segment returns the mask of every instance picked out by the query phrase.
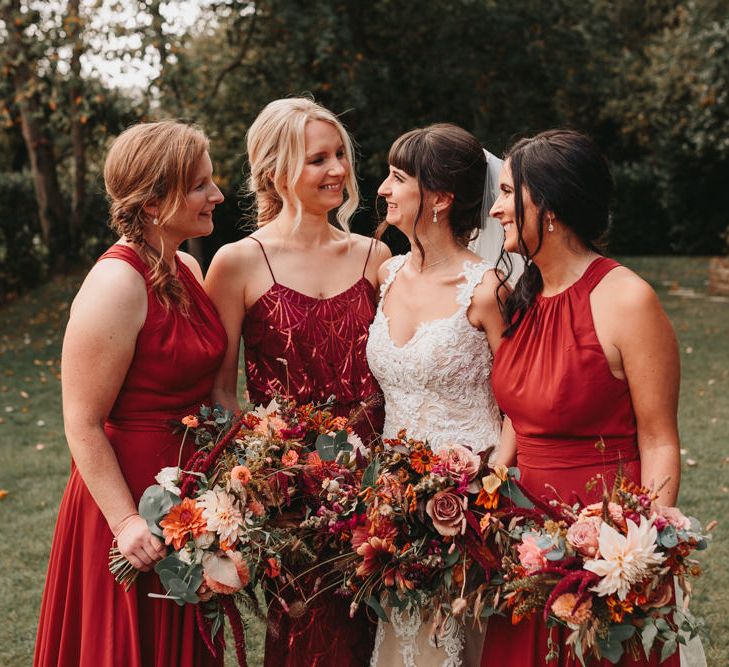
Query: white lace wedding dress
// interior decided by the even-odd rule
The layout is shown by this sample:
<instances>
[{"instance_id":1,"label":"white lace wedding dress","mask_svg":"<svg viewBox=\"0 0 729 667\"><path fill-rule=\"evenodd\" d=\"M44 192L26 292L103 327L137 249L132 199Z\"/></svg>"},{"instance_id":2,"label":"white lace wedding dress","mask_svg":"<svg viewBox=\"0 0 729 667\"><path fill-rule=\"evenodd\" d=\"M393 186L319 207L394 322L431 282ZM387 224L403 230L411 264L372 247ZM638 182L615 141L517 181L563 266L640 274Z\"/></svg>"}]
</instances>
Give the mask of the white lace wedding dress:
<instances>
[{"instance_id":1,"label":"white lace wedding dress","mask_svg":"<svg viewBox=\"0 0 729 667\"><path fill-rule=\"evenodd\" d=\"M401 346L395 345L390 337L389 321L382 308L386 294L409 255L393 257L388 264L389 275L382 285L380 302L370 330L367 351L368 362L384 393L386 416L383 437L392 437L404 427L413 438L426 439L436 452L449 443L465 445L477 453L498 444L501 421L490 383L492 356L485 333L472 326L466 315L474 290L493 264L465 262L454 300L455 311L451 316L422 323L411 339ZM484 635L455 621L450 622L435 642L431 640L430 624L417 613L399 612L393 608L390 613L390 623L379 621L371 667L457 667L479 663Z\"/></svg>"}]
</instances>

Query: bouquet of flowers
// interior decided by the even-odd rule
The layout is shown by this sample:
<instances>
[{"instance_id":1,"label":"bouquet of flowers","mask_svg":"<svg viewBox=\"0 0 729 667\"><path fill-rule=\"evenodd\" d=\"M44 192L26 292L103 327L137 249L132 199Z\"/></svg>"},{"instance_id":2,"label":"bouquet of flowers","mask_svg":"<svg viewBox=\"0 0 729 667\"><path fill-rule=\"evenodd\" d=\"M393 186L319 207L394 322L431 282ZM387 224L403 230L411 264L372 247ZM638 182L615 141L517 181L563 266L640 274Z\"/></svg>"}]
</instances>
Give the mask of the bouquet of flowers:
<instances>
[{"instance_id":1,"label":"bouquet of flowers","mask_svg":"<svg viewBox=\"0 0 729 667\"><path fill-rule=\"evenodd\" d=\"M611 491L605 490L603 502L584 506L577 504L572 506L556 501L546 504L533 499L536 509L507 512L496 518L491 528L500 547L504 581L495 598L497 609L510 614L514 623L533 613L541 613L547 623L563 625L572 630L565 642L584 666L586 656L602 657L616 664L627 650L637 657L642 650L647 657L657 643L661 645L661 662L697 632L697 623L687 610L690 591L688 576L700 575L700 566L690 555L707 547L709 538L696 519L686 517L677 508L663 507L655 503L657 493L632 483L619 472ZM676 603L674 581L684 592L683 606ZM559 647L551 643L548 659L557 659Z\"/></svg>"},{"instance_id":2,"label":"bouquet of flowers","mask_svg":"<svg viewBox=\"0 0 729 667\"><path fill-rule=\"evenodd\" d=\"M179 604L195 604L199 627L210 651L216 654L216 638L226 615L232 628L240 665L245 665L245 634L235 602L241 602L260 614L253 584L258 583L278 596L277 590L283 578L281 554L303 545L283 519L295 516L294 527L309 514L308 499L317 497L323 478L331 474L355 483L350 470L363 455L364 447L344 418L332 417L328 404L299 406L287 399L279 398L268 405L235 415L221 409L201 408L199 414L183 418L183 442L194 436L196 451L184 466L163 468L154 480L158 483L147 488L140 501L139 512L153 532L169 546L169 554L154 567L169 598ZM139 574L114 547L110 553L110 569L120 583L129 588Z\"/></svg>"},{"instance_id":3,"label":"bouquet of flowers","mask_svg":"<svg viewBox=\"0 0 729 667\"><path fill-rule=\"evenodd\" d=\"M386 439L363 475L359 502L349 514L349 554L343 555L341 565L345 586L354 592L351 613L364 601L383 619L387 620L385 606L418 613L422 610L431 611L436 634L452 617L462 618L471 613L478 619L484 606L484 595L492 572L499 564L485 537L484 528L489 525L489 510L511 505L522 496L512 483L514 472L502 466L488 467L488 452L478 456L466 447L454 444L436 453L424 442L409 438L402 430L395 439Z\"/></svg>"}]
</instances>

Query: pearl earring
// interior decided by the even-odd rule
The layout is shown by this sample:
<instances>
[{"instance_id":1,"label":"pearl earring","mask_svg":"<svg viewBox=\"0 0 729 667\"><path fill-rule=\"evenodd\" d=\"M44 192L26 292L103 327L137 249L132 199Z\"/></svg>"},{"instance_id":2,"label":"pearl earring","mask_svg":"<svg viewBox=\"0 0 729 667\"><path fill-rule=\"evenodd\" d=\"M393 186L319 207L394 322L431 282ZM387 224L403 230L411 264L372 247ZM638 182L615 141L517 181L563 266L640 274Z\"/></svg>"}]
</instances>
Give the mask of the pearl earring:
<instances>
[{"instance_id":1,"label":"pearl earring","mask_svg":"<svg viewBox=\"0 0 729 667\"><path fill-rule=\"evenodd\" d=\"M438 223L437 212L437 208L434 207L433 210L433 224L437 224Z\"/></svg>"},{"instance_id":2,"label":"pearl earring","mask_svg":"<svg viewBox=\"0 0 729 667\"><path fill-rule=\"evenodd\" d=\"M548 221L548 228L547 226L548 232L554 232L553 219L550 218Z\"/></svg>"},{"instance_id":3,"label":"pearl earring","mask_svg":"<svg viewBox=\"0 0 729 667\"><path fill-rule=\"evenodd\" d=\"M159 221L157 217L154 217L152 221L152 224L156 226L160 225L159 224Z\"/></svg>"}]
</instances>

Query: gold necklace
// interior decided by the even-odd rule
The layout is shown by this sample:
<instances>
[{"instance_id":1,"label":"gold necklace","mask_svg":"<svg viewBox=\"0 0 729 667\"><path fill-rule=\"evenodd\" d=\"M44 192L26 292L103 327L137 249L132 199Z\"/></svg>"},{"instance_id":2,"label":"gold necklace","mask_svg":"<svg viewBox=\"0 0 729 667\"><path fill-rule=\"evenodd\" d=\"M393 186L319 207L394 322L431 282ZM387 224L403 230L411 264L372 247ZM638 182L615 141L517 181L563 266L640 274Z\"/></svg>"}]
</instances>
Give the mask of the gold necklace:
<instances>
[{"instance_id":1,"label":"gold necklace","mask_svg":"<svg viewBox=\"0 0 729 667\"><path fill-rule=\"evenodd\" d=\"M419 270L421 273L427 269L442 263L458 255L460 251L455 252L450 254L440 259L430 263L424 264Z\"/></svg>"}]
</instances>

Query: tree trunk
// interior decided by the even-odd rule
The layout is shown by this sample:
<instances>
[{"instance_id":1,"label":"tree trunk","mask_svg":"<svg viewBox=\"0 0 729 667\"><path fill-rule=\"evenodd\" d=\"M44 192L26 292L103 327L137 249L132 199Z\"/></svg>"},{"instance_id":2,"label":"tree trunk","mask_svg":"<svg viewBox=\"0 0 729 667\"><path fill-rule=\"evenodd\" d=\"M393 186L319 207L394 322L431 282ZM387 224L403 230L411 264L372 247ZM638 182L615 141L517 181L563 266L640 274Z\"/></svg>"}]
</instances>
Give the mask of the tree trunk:
<instances>
[{"instance_id":1,"label":"tree trunk","mask_svg":"<svg viewBox=\"0 0 729 667\"><path fill-rule=\"evenodd\" d=\"M69 22L72 26L68 37L72 47L71 63L70 112L71 138L73 151L74 179L72 196L70 225L71 249L74 256L78 253L82 236L86 207L86 150L85 119L80 108L82 102L83 88L80 57L83 52L83 46L81 41L82 31L81 18L79 14L79 0L69 0L68 9Z\"/></svg>"},{"instance_id":2,"label":"tree trunk","mask_svg":"<svg viewBox=\"0 0 729 667\"><path fill-rule=\"evenodd\" d=\"M14 63L13 72L13 84L20 114L22 133L29 157L38 206L42 237L49 251L51 268L57 268L63 265L65 258L60 252L67 235L64 223L64 203L58 180L52 140L46 124L38 93L34 90L35 74L30 65L32 58L23 42L22 21L16 22L16 17L20 16L18 0L13 0L2 4L1 15L7 28L7 46L8 60Z\"/></svg>"}]
</instances>

